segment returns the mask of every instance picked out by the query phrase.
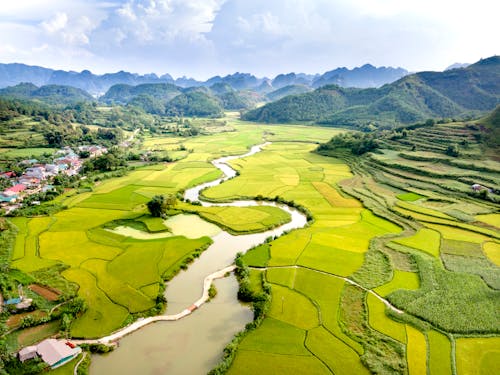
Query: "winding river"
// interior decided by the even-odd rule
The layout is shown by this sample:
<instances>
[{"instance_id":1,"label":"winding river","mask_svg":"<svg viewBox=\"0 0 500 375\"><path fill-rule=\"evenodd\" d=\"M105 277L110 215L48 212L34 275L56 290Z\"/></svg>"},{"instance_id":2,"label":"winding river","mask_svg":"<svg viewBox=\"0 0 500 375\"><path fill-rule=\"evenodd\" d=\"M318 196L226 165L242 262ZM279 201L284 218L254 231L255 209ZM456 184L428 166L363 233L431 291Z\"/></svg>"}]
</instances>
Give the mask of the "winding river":
<instances>
[{"instance_id":1,"label":"winding river","mask_svg":"<svg viewBox=\"0 0 500 375\"><path fill-rule=\"evenodd\" d=\"M205 206L238 206L242 207L259 205L276 206L288 212L291 216L291 222L266 232L234 236L222 230L212 237L213 243L187 270L182 272L169 282L165 295L169 304L165 315L145 319L136 323L98 341L107 342L120 339L120 347L106 356L93 356L90 373L98 375L103 374L204 374L214 367L220 359L223 348L246 324L252 320L253 315L248 307L239 303L236 296L238 286L234 276L219 279L232 264L237 253L246 251L263 242L269 237L279 236L288 231L306 226L307 221L306 216L293 208L281 204L248 200L225 203L212 203L201 201L199 195L203 189L217 185L226 180L236 176L236 171L229 166L229 161L254 155L270 143L253 146L247 154L218 158L211 163L224 173L222 178L188 189L185 193L185 198L193 202L198 201ZM205 303L207 287L213 279L219 294L209 303ZM193 306L200 307L192 315Z\"/></svg>"}]
</instances>

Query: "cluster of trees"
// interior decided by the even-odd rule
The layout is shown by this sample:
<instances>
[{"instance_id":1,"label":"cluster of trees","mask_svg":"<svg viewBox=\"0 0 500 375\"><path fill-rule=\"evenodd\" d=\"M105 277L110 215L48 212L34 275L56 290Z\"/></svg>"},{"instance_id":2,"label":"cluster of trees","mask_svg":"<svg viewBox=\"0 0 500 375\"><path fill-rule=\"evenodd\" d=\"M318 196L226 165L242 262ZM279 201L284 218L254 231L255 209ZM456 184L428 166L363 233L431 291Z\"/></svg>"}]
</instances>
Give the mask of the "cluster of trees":
<instances>
[{"instance_id":1,"label":"cluster of trees","mask_svg":"<svg viewBox=\"0 0 500 375\"><path fill-rule=\"evenodd\" d=\"M326 143L319 145L315 152L328 155L335 152L342 151L348 151L354 155L361 155L379 148L379 144L376 138L376 135L371 133L343 133L335 136L329 141Z\"/></svg>"},{"instance_id":2,"label":"cluster of trees","mask_svg":"<svg viewBox=\"0 0 500 375\"><path fill-rule=\"evenodd\" d=\"M82 167L82 171L85 173L94 172L107 172L115 170L121 167L126 167L127 163L125 155L117 148L111 148L108 152L97 157L89 159L85 161Z\"/></svg>"},{"instance_id":3,"label":"cluster of trees","mask_svg":"<svg viewBox=\"0 0 500 375\"><path fill-rule=\"evenodd\" d=\"M123 132L120 128L106 129L99 128L97 131L93 131L89 128L85 126L74 126L70 124L59 125L59 126L50 125L43 127L43 135L48 145L52 147L61 147L70 145L89 144L94 144L95 143L110 146L119 144L123 139Z\"/></svg>"},{"instance_id":4,"label":"cluster of trees","mask_svg":"<svg viewBox=\"0 0 500 375\"><path fill-rule=\"evenodd\" d=\"M147 204L148 209L153 217L167 217L167 212L175 207L177 203L177 198L174 194L170 194L166 196L162 195L155 195Z\"/></svg>"}]
</instances>

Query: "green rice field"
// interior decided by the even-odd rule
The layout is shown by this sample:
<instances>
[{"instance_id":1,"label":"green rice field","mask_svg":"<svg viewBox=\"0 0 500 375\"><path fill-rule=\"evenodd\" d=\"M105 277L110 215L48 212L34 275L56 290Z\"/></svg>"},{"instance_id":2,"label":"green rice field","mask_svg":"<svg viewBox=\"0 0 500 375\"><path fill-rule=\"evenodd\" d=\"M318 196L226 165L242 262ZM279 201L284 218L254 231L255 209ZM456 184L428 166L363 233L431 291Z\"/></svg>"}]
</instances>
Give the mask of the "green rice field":
<instances>
[{"instance_id":1,"label":"green rice field","mask_svg":"<svg viewBox=\"0 0 500 375\"><path fill-rule=\"evenodd\" d=\"M466 160L454 164L448 173L442 160L432 173L431 161L409 160L413 153L405 148L406 158L391 148L374 157L341 159L319 155L311 151L340 131L330 128L245 124L230 117L227 122L235 131L188 138L145 138L144 149L174 152L182 143L188 151L178 162L140 167L123 177L103 181L90 192L59 198L69 208L50 217L11 219L19 230L13 252L12 266L28 273L38 272L56 264L67 265L61 276L78 285L78 294L88 305L87 311L72 323L70 334L74 337L97 337L105 335L130 322L133 317L159 313L156 302L164 278L173 275L185 260L209 246L211 232L192 225L189 234L181 235L166 222L146 216L145 203L156 194L171 194L220 177L220 173L209 161L223 155L243 154L253 144L271 141L260 153L230 162L238 176L201 192L209 201L279 197L307 209L312 218L308 225L251 249L242 259L250 268L249 278L256 293L267 289L261 280L270 285L271 301L261 325L243 335L229 370L229 374L369 374L493 374L499 372L500 296L498 207L467 195L467 183L455 179ZM263 231L289 221L289 215L276 207L205 207L179 202L177 209L200 217L234 234ZM140 221L147 233L174 233L169 237L143 240L114 233L104 228L108 224L128 221ZM495 173L488 172L486 178L496 179ZM474 168L466 173L480 177Z\"/></svg>"}]
</instances>

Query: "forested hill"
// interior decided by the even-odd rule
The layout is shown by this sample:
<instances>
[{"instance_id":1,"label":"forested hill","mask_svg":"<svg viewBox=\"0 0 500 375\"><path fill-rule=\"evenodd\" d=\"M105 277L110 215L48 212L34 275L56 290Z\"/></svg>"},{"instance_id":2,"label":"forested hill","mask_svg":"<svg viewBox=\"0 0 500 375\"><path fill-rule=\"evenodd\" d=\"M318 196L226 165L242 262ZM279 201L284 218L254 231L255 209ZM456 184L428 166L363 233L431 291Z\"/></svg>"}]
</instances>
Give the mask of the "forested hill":
<instances>
[{"instance_id":1,"label":"forested hill","mask_svg":"<svg viewBox=\"0 0 500 375\"><path fill-rule=\"evenodd\" d=\"M47 85L38 87L30 83L22 83L15 86L0 89L0 97L4 97L25 100L38 100L47 104L56 105L64 105L73 104L81 102L89 102L94 100L92 96L83 90L71 86L53 85Z\"/></svg>"},{"instance_id":2,"label":"forested hill","mask_svg":"<svg viewBox=\"0 0 500 375\"><path fill-rule=\"evenodd\" d=\"M244 114L243 119L262 122L277 122L282 123L302 121L333 125L353 126L359 128L370 126L389 126L419 122L431 118L457 118L490 110L500 103L500 56L494 56L462 69L454 69L443 72L423 72L410 75L383 87L366 89L344 88L334 85L325 86L309 93L289 96Z\"/></svg>"}]
</instances>

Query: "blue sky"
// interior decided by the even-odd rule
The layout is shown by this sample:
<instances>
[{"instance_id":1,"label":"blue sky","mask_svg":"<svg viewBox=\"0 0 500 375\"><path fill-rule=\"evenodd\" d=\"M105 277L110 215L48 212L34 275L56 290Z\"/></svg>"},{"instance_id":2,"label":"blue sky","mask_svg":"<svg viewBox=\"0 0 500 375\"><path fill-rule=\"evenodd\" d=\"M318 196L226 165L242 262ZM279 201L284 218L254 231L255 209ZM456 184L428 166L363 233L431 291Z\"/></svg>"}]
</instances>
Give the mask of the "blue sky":
<instances>
[{"instance_id":1,"label":"blue sky","mask_svg":"<svg viewBox=\"0 0 500 375\"><path fill-rule=\"evenodd\" d=\"M272 76L278 73L291 71L311 73L322 72L341 66L353 67L369 63L379 66L400 66L413 71L426 70L441 70L455 62L471 62L500 53L500 27L497 18L500 13L500 2L495 0L208 0L16 0L2 2L0 9L0 62L17 62L54 68L78 70L88 69L96 73L124 70L142 73L171 73L174 77L185 75L200 78L237 72L252 72L259 76Z\"/></svg>"}]
</instances>

